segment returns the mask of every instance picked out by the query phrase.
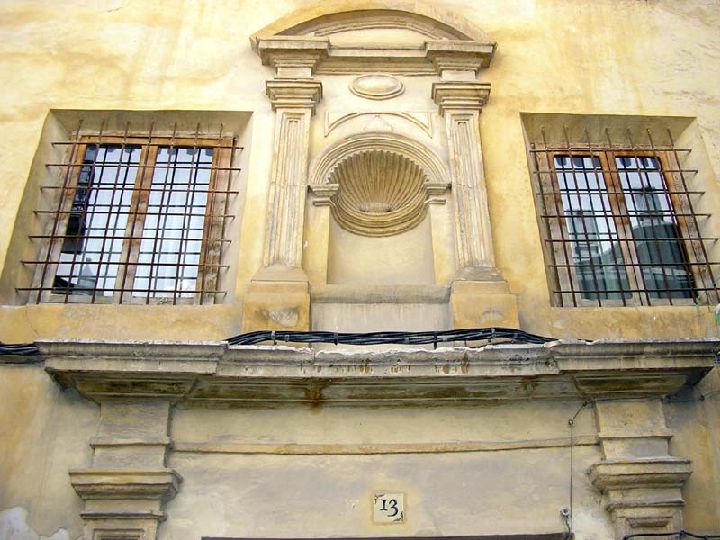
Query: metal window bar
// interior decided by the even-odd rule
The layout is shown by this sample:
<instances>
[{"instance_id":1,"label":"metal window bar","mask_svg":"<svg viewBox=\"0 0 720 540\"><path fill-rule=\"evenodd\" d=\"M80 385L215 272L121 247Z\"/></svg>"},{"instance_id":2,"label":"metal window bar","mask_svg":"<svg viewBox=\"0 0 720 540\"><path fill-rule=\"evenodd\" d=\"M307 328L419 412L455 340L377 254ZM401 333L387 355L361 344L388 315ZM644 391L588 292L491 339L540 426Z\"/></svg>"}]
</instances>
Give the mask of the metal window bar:
<instances>
[{"instance_id":1,"label":"metal window bar","mask_svg":"<svg viewBox=\"0 0 720 540\"><path fill-rule=\"evenodd\" d=\"M235 138L226 134L222 125L211 133L197 125L193 133L180 132L175 125L171 136L155 136L153 124L140 135L127 122L121 133L108 133L103 121L99 130L84 130L81 120L67 141L55 141L51 144L67 147L67 160L63 163L46 163L47 170L60 172L57 182L44 182L40 190L46 204L35 210L43 229L28 236L38 244L38 256L22 262L35 268L31 286L17 287L18 291L28 292L33 302L76 302L91 303L112 301L136 303L140 297L147 303L213 303L228 292L219 286L219 273L227 269L223 256L231 240L227 236L228 222L234 218L230 210L231 198L240 193L232 187L240 168L235 165L238 153L242 151Z\"/></svg>"},{"instance_id":2,"label":"metal window bar","mask_svg":"<svg viewBox=\"0 0 720 540\"><path fill-rule=\"evenodd\" d=\"M720 301L715 272L719 263L709 260L707 244L718 240L703 233L702 219L710 218L710 214L696 211L697 201L705 193L697 188L689 189L690 180L699 171L683 167L681 155L687 155L691 149L675 148L670 131L666 138L669 144L657 145L650 130L645 131L646 142L638 143L629 128L622 143L612 142L608 128L603 143L591 142L586 129L583 142L572 142L565 127L562 141L548 143L545 129L541 129L542 141L531 144L530 153L541 226L544 233L551 291L558 306L603 305L604 301L616 305L662 305L680 302L705 303Z\"/></svg>"}]
</instances>

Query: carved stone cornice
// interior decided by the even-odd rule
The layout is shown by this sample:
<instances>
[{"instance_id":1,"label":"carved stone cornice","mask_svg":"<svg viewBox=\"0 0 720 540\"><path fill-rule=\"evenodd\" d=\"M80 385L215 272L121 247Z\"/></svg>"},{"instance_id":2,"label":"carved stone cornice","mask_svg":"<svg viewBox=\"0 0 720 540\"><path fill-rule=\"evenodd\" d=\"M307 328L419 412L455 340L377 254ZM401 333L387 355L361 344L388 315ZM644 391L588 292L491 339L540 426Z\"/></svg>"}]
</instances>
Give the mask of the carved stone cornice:
<instances>
[{"instance_id":1,"label":"carved stone cornice","mask_svg":"<svg viewBox=\"0 0 720 540\"><path fill-rule=\"evenodd\" d=\"M664 396L696 382L713 367L720 340L554 342L544 345L495 345L478 348L456 348L439 346L437 350L399 349L385 352L361 350L352 353L277 346L229 346L223 341L213 345L219 354L180 358L173 351L181 344L119 342L114 352L110 343L103 343L100 355L93 342L63 341L38 341L48 371L63 387L72 387L91 400L164 398L179 402L248 403L311 402L310 395L327 402L341 402L348 405L373 403L378 400L423 404L440 404L439 395L452 402L479 403L487 401L537 399L609 399ZM282 332L278 330L277 340L282 343Z\"/></svg>"},{"instance_id":2,"label":"carved stone cornice","mask_svg":"<svg viewBox=\"0 0 720 540\"><path fill-rule=\"evenodd\" d=\"M266 81L266 93L272 104L273 110L284 109L309 109L314 112L315 107L322 97L322 83L314 80L294 79L284 80L274 79Z\"/></svg>"},{"instance_id":3,"label":"carved stone cornice","mask_svg":"<svg viewBox=\"0 0 720 540\"><path fill-rule=\"evenodd\" d=\"M446 82L437 82L432 84L432 99L438 105L440 114L444 116L446 111L469 112L482 110L483 106L487 103L490 93L490 84L470 81L448 81Z\"/></svg>"},{"instance_id":4,"label":"carved stone cornice","mask_svg":"<svg viewBox=\"0 0 720 540\"><path fill-rule=\"evenodd\" d=\"M309 78L316 74L329 75L358 75L372 72L413 75L440 75L446 70L475 72L490 65L496 46L495 42L452 39L431 39L418 48L392 47L381 49L374 47L334 47L328 37L274 35L267 38L258 38L252 43L263 64L275 67L277 77L297 77Z\"/></svg>"}]
</instances>

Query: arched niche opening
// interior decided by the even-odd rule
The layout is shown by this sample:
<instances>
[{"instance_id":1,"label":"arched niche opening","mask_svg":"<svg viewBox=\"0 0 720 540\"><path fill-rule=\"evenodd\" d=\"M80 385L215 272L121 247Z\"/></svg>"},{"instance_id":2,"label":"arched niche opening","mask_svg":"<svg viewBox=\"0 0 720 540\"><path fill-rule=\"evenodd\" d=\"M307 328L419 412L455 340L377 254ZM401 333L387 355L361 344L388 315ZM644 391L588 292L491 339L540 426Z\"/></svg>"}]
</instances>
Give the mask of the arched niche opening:
<instances>
[{"instance_id":1,"label":"arched niche opening","mask_svg":"<svg viewBox=\"0 0 720 540\"><path fill-rule=\"evenodd\" d=\"M365 149L349 155L333 168L329 177L329 184L338 187L331 199L332 218L329 235L328 270L328 283L350 285L435 284L430 223L427 217L427 175L416 162L399 152L380 149Z\"/></svg>"},{"instance_id":2,"label":"arched niche opening","mask_svg":"<svg viewBox=\"0 0 720 540\"><path fill-rule=\"evenodd\" d=\"M448 186L446 169L435 153L417 141L395 133L377 132L353 136L330 148L314 164L310 177L315 206L329 207L327 238L326 283L353 286L360 288L376 285L434 285L436 281L432 225L427 206L434 193L445 190Z\"/></svg>"}]
</instances>

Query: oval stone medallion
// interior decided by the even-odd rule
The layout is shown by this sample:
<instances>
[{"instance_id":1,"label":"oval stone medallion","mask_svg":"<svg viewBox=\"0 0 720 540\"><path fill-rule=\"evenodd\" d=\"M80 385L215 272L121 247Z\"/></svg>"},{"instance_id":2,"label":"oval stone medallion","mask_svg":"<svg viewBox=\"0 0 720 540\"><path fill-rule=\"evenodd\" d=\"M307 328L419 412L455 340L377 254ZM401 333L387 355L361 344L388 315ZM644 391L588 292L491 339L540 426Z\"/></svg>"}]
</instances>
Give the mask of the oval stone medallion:
<instances>
[{"instance_id":1,"label":"oval stone medallion","mask_svg":"<svg viewBox=\"0 0 720 540\"><path fill-rule=\"evenodd\" d=\"M403 93L404 89L402 82L392 76L380 74L373 74L360 76L354 79L350 85L351 92L363 98L378 100L390 99Z\"/></svg>"}]
</instances>

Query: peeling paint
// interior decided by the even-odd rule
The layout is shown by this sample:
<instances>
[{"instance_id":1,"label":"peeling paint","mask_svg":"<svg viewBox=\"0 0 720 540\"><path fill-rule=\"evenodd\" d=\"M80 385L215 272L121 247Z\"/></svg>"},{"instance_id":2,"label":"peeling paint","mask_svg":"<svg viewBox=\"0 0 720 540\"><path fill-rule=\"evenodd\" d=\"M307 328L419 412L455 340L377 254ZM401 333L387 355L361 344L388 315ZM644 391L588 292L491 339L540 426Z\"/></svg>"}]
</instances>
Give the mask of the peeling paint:
<instances>
[{"instance_id":1,"label":"peeling paint","mask_svg":"<svg viewBox=\"0 0 720 540\"><path fill-rule=\"evenodd\" d=\"M0 511L0 540L71 540L67 530L63 528L59 528L49 536L41 535L33 530L27 522L28 516L28 511L21 507L16 507ZM76 540L82 540L81 536Z\"/></svg>"}]
</instances>

